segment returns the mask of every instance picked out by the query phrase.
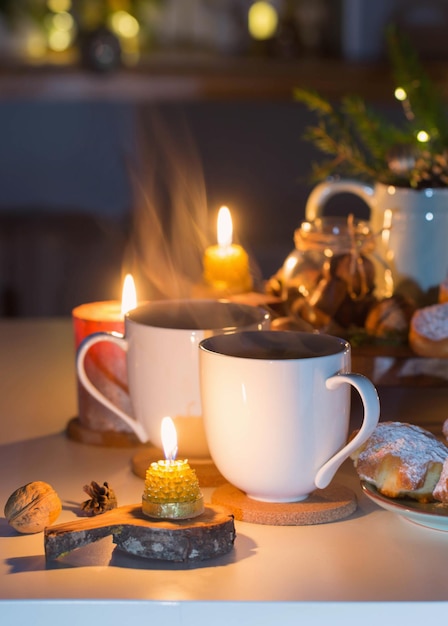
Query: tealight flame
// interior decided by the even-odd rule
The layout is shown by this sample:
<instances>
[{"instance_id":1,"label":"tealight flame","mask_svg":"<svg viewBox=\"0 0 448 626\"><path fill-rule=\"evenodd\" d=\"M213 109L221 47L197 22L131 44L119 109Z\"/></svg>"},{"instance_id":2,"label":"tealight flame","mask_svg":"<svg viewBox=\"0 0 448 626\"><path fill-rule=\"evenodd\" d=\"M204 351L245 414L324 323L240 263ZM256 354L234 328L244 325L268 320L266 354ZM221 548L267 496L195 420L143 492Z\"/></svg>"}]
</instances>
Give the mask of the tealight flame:
<instances>
[{"instance_id":1,"label":"tealight flame","mask_svg":"<svg viewBox=\"0 0 448 626\"><path fill-rule=\"evenodd\" d=\"M135 284L133 278L131 274L127 274L124 281L122 294L121 313L124 315L129 311L133 309L137 306L137 300Z\"/></svg>"},{"instance_id":2,"label":"tealight flame","mask_svg":"<svg viewBox=\"0 0 448 626\"><path fill-rule=\"evenodd\" d=\"M233 227L231 215L229 210L227 206L222 206L218 212L217 225L217 235L218 245L222 247L227 247L232 244L233 232Z\"/></svg>"},{"instance_id":3,"label":"tealight flame","mask_svg":"<svg viewBox=\"0 0 448 626\"><path fill-rule=\"evenodd\" d=\"M177 434L175 426L173 420L169 417L165 417L162 419L161 430L161 435L162 443L166 460L171 462L175 460L177 453L178 448L177 443Z\"/></svg>"}]
</instances>

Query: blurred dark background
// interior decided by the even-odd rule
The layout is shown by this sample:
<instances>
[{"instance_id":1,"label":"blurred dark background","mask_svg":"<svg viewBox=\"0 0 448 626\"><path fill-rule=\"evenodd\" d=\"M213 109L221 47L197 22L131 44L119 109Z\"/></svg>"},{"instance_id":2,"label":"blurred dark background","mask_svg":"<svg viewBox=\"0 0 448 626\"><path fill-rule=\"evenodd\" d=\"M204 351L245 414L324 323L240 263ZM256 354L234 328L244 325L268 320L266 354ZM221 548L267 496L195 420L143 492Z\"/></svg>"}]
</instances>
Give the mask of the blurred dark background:
<instances>
[{"instance_id":1,"label":"blurred dark background","mask_svg":"<svg viewBox=\"0 0 448 626\"><path fill-rule=\"evenodd\" d=\"M206 210L205 237L213 244L216 211L225 203L233 214L236 237L249 250L265 279L275 272L293 247L293 235L304 215L305 202L311 189L309 178L312 161L319 158L302 134L314 117L292 98L294 86L310 87L335 100L346 93L357 93L392 117L398 114L385 53L384 30L391 21L399 24L410 36L434 78L444 88L448 50L448 1L423 0L282 0L256 3L248 0L159 0L86 2L63 0L1 2L0 10L0 316L68 315L75 305L88 301L119 298L135 217L142 208L138 188L149 203L161 201L159 211L170 213L170 207L193 197L190 188ZM329 210L365 214L365 209L349 197L340 197ZM178 182L175 199L169 180L170 172ZM165 158L162 175L159 154Z\"/></svg>"}]
</instances>

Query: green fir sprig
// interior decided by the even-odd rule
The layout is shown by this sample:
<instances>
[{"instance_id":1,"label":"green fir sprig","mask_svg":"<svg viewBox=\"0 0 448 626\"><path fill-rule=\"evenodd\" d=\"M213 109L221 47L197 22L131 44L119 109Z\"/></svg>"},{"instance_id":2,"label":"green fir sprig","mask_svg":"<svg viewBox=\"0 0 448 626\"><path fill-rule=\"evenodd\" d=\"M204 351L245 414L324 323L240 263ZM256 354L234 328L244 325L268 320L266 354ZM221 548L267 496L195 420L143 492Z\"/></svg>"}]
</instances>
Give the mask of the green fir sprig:
<instances>
[{"instance_id":1,"label":"green fir sprig","mask_svg":"<svg viewBox=\"0 0 448 626\"><path fill-rule=\"evenodd\" d=\"M393 124L365 104L363 98L353 95L343 97L336 106L315 91L298 88L294 90L294 97L317 115L317 124L306 129L304 138L314 144L325 156L324 161L313 165L312 178L315 183L333 175L356 177L365 180L412 187L446 186L448 182L448 122L443 100L421 65L417 55L406 39L391 28L388 34L389 55L396 84L405 96L402 101L404 117L401 125ZM427 140L423 141L421 131L425 131Z\"/></svg>"},{"instance_id":2,"label":"green fir sprig","mask_svg":"<svg viewBox=\"0 0 448 626\"><path fill-rule=\"evenodd\" d=\"M443 100L438 90L426 72L415 50L410 44L408 39L399 35L395 29L391 28L388 33L389 55L395 84L403 89L408 96L403 101L403 109L411 130L415 133L422 129L426 130L431 138L430 143L434 150L442 151L448 144L448 121Z\"/></svg>"}]
</instances>

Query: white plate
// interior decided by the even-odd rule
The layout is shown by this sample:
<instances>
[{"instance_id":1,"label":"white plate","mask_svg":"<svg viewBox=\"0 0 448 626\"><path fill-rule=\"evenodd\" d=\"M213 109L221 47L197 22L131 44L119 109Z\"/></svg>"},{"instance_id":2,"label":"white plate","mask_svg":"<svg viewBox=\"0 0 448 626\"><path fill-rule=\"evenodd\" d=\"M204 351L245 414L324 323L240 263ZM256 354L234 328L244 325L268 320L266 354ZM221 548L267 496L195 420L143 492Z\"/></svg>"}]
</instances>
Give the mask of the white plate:
<instances>
[{"instance_id":1,"label":"white plate","mask_svg":"<svg viewBox=\"0 0 448 626\"><path fill-rule=\"evenodd\" d=\"M404 499L395 499L389 498L379 493L374 486L365 481L361 481L361 487L366 496L378 505L386 510L399 515L408 521L426 527L439 530L448 531L448 506L444 506L439 503L430 503L424 504L416 501Z\"/></svg>"}]
</instances>

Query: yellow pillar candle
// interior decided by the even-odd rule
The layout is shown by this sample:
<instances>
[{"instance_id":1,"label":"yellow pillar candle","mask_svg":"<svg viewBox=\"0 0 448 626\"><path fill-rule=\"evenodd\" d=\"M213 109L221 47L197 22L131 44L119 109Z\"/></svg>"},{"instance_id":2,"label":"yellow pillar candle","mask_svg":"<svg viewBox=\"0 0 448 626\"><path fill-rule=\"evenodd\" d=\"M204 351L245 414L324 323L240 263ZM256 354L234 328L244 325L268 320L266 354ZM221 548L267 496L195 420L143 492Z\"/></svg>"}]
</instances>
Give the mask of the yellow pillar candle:
<instances>
[{"instance_id":1,"label":"yellow pillar candle","mask_svg":"<svg viewBox=\"0 0 448 626\"><path fill-rule=\"evenodd\" d=\"M249 256L242 246L232 243L233 227L230 212L227 207L221 207L218 215L217 234L218 244L207 248L205 252L203 261L204 269L204 281L210 286L219 291L230 293L242 293L251 291L253 284L249 266Z\"/></svg>"},{"instance_id":2,"label":"yellow pillar candle","mask_svg":"<svg viewBox=\"0 0 448 626\"><path fill-rule=\"evenodd\" d=\"M195 470L190 467L188 460L175 460L177 449L177 437L173 421L168 416L162 420L162 438L166 459L151 463L146 472L144 491L142 499L142 512L149 517L167 519L188 519L200 515L204 509L203 500Z\"/></svg>"}]
</instances>

